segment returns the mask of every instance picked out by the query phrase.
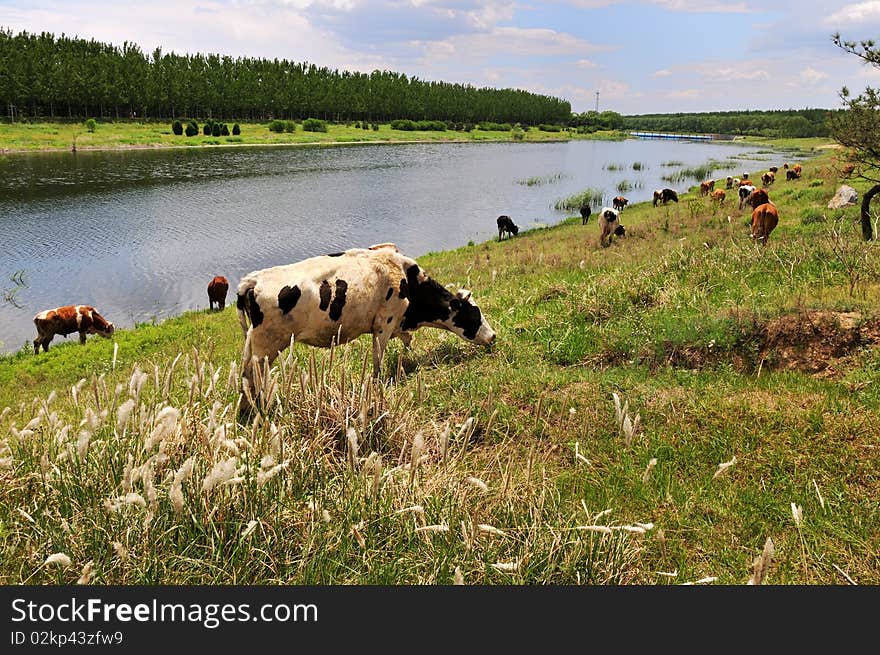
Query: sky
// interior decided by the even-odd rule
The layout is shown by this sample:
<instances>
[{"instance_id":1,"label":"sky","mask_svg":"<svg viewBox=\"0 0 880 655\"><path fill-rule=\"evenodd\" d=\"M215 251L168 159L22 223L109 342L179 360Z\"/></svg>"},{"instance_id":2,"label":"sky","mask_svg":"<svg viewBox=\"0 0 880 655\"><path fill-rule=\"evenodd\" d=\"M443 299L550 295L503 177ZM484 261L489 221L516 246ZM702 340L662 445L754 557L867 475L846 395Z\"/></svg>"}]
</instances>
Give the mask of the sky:
<instances>
[{"instance_id":1,"label":"sky","mask_svg":"<svg viewBox=\"0 0 880 655\"><path fill-rule=\"evenodd\" d=\"M0 28L14 31L48 32L118 44L135 42L144 52L207 53L307 62L333 69L367 72L387 69L425 80L470 84L478 87L515 88L567 99L575 112L610 110L626 114L841 107L839 92L844 85L856 93L868 86L880 86L880 71L832 44L831 35L838 31L845 40L860 41L880 36L880 0L853 2L827 0L571 0L532 1L404 0L113 0L0 0Z\"/></svg>"}]
</instances>

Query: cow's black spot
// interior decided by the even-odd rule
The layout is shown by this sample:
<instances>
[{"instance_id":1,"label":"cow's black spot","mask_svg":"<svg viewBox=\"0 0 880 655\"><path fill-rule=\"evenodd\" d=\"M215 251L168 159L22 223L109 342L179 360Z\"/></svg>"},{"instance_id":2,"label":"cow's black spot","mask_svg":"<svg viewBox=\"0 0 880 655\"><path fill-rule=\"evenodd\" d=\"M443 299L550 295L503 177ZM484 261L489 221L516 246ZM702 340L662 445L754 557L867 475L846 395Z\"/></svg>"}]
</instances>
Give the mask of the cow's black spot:
<instances>
[{"instance_id":1,"label":"cow's black spot","mask_svg":"<svg viewBox=\"0 0 880 655\"><path fill-rule=\"evenodd\" d=\"M409 293L408 284L406 279L401 279L400 281L398 294L399 298L404 299L408 297Z\"/></svg>"},{"instance_id":2,"label":"cow's black spot","mask_svg":"<svg viewBox=\"0 0 880 655\"><path fill-rule=\"evenodd\" d=\"M296 285L291 288L290 286L284 286L278 294L278 304L283 314L286 314L295 307L301 296L301 290Z\"/></svg>"},{"instance_id":3,"label":"cow's black spot","mask_svg":"<svg viewBox=\"0 0 880 655\"><path fill-rule=\"evenodd\" d=\"M329 309L329 315L330 319L336 321L340 319L343 307L345 306L346 301L347 281L339 279L336 282L336 292Z\"/></svg>"},{"instance_id":4,"label":"cow's black spot","mask_svg":"<svg viewBox=\"0 0 880 655\"><path fill-rule=\"evenodd\" d=\"M324 280L321 284L319 290L320 303L319 304L319 310L326 311L330 304L332 292L331 287L328 281Z\"/></svg>"},{"instance_id":5,"label":"cow's black spot","mask_svg":"<svg viewBox=\"0 0 880 655\"><path fill-rule=\"evenodd\" d=\"M409 284L409 304L405 313L401 327L405 330L416 330L421 324L446 321L451 314L450 301L454 299L450 292L434 280L429 278L421 283L412 284L412 277Z\"/></svg>"},{"instance_id":6,"label":"cow's black spot","mask_svg":"<svg viewBox=\"0 0 880 655\"><path fill-rule=\"evenodd\" d=\"M389 288L387 293L386 296L386 301L390 299L394 292L394 290L393 288Z\"/></svg>"},{"instance_id":7,"label":"cow's black spot","mask_svg":"<svg viewBox=\"0 0 880 655\"><path fill-rule=\"evenodd\" d=\"M388 317L387 322L389 325L392 322L393 318L394 317Z\"/></svg>"},{"instance_id":8,"label":"cow's black spot","mask_svg":"<svg viewBox=\"0 0 880 655\"><path fill-rule=\"evenodd\" d=\"M249 288L246 292L246 310L251 322L253 328L259 327L263 320L263 314L256 300L253 288Z\"/></svg>"},{"instance_id":9,"label":"cow's black spot","mask_svg":"<svg viewBox=\"0 0 880 655\"><path fill-rule=\"evenodd\" d=\"M338 257L344 255L344 252L334 252L336 253L331 253L326 256L333 257Z\"/></svg>"},{"instance_id":10,"label":"cow's black spot","mask_svg":"<svg viewBox=\"0 0 880 655\"><path fill-rule=\"evenodd\" d=\"M237 297L236 306L238 310L244 310L245 308L245 296L243 295L238 295Z\"/></svg>"}]
</instances>

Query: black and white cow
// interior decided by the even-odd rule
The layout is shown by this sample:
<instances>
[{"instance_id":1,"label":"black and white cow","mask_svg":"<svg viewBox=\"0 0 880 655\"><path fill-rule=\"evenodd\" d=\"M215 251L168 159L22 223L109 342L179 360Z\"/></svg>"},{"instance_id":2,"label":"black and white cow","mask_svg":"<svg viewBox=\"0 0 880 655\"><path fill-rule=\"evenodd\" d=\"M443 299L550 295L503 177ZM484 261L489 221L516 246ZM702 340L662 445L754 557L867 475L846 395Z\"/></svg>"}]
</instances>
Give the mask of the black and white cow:
<instances>
[{"instance_id":1,"label":"black and white cow","mask_svg":"<svg viewBox=\"0 0 880 655\"><path fill-rule=\"evenodd\" d=\"M738 188L739 204L739 209L742 209L743 206L747 201L751 193L756 190L756 187L752 185L743 185Z\"/></svg>"},{"instance_id":2,"label":"black and white cow","mask_svg":"<svg viewBox=\"0 0 880 655\"><path fill-rule=\"evenodd\" d=\"M242 372L253 398L254 394L254 366L267 358L269 365L293 341L323 348L348 342L366 333L372 334L373 354L373 376L379 376L384 351L390 338L398 337L408 346L414 331L422 327L442 328L478 345L489 345L495 338L495 332L471 298L470 291L462 289L455 295L428 276L415 260L400 253L395 244L381 244L367 248L355 248L339 253L309 258L296 263L254 271L241 279L237 289L237 307L240 323L245 336ZM246 394L242 394L239 409L247 413L251 408Z\"/></svg>"},{"instance_id":3,"label":"black and white cow","mask_svg":"<svg viewBox=\"0 0 880 655\"><path fill-rule=\"evenodd\" d=\"M600 246L604 247L610 245L612 235L622 236L625 235L625 230L619 221L619 211L608 207L604 207L599 214L600 236Z\"/></svg>"},{"instance_id":4,"label":"black and white cow","mask_svg":"<svg viewBox=\"0 0 880 655\"><path fill-rule=\"evenodd\" d=\"M517 235L519 230L518 226L513 221L509 216L501 215L496 220L498 231L498 240L501 241L505 232L510 237Z\"/></svg>"},{"instance_id":5,"label":"black and white cow","mask_svg":"<svg viewBox=\"0 0 880 655\"><path fill-rule=\"evenodd\" d=\"M653 206L657 206L658 202L666 205L669 201L678 202L679 200L677 192L670 188L665 188L661 190L655 190L653 193Z\"/></svg>"}]
</instances>

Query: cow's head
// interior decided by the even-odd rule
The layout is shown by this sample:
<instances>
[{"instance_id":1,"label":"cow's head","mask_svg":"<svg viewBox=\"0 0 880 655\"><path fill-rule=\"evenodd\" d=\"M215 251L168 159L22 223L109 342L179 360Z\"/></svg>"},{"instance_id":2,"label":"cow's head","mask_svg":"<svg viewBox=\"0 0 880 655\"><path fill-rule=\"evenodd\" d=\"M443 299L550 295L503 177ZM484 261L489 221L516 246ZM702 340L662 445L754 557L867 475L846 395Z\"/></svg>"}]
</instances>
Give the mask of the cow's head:
<instances>
[{"instance_id":1,"label":"cow's head","mask_svg":"<svg viewBox=\"0 0 880 655\"><path fill-rule=\"evenodd\" d=\"M518 233L519 229L517 225L513 224L511 224L510 229L513 234L514 235L518 235Z\"/></svg>"},{"instance_id":2,"label":"cow's head","mask_svg":"<svg viewBox=\"0 0 880 655\"><path fill-rule=\"evenodd\" d=\"M405 331L412 331L424 326L430 326L449 330L464 339L480 345L489 345L495 338L495 332L482 314L479 308L471 299L471 292L461 288L455 295L421 271L416 264L406 270L409 302L401 327Z\"/></svg>"},{"instance_id":3,"label":"cow's head","mask_svg":"<svg viewBox=\"0 0 880 655\"><path fill-rule=\"evenodd\" d=\"M621 224L617 226L617 227L614 231L614 235L618 236L619 237L625 236L625 227Z\"/></svg>"},{"instance_id":4,"label":"cow's head","mask_svg":"<svg viewBox=\"0 0 880 655\"><path fill-rule=\"evenodd\" d=\"M109 322L96 311L93 310L91 315L92 325L88 332L94 334L98 334L108 339L113 334L115 327L113 323Z\"/></svg>"}]
</instances>

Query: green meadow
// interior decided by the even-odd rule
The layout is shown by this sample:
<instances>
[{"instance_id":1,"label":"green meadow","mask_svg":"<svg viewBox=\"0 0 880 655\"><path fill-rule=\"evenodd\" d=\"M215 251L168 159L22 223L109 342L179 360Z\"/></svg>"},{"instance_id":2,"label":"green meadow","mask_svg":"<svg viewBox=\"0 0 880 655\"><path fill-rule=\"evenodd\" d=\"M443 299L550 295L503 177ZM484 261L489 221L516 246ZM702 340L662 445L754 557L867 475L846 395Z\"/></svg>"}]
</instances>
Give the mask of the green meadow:
<instances>
[{"instance_id":1,"label":"green meadow","mask_svg":"<svg viewBox=\"0 0 880 655\"><path fill-rule=\"evenodd\" d=\"M369 337L327 351L295 343L261 379L267 412L244 424L235 415L243 338L233 303L221 312L198 311L80 343L56 338L47 353L19 352L0 358L0 581L4 584L550 584L615 585L742 584L815 585L880 584L880 248L859 238L858 207L826 208L840 183L836 151L816 146L798 180L778 179L768 190L781 218L766 247L749 241L749 209L738 210L734 189L720 206L691 188L670 205L631 204L620 214L627 233L601 248L595 215L585 226L577 214L549 228L522 227L518 236L425 255L418 262L440 283L468 288L499 336L488 350L432 328L418 330L409 349L392 341L380 380L371 380ZM136 145L171 145L170 126L126 127ZM1 127L4 147L49 147L70 142L68 126L40 146ZM278 135L242 125L243 139L305 138L304 132ZM391 130L384 126L362 137L388 139ZM100 124L92 138L104 139L111 128Z\"/></svg>"}]
</instances>

